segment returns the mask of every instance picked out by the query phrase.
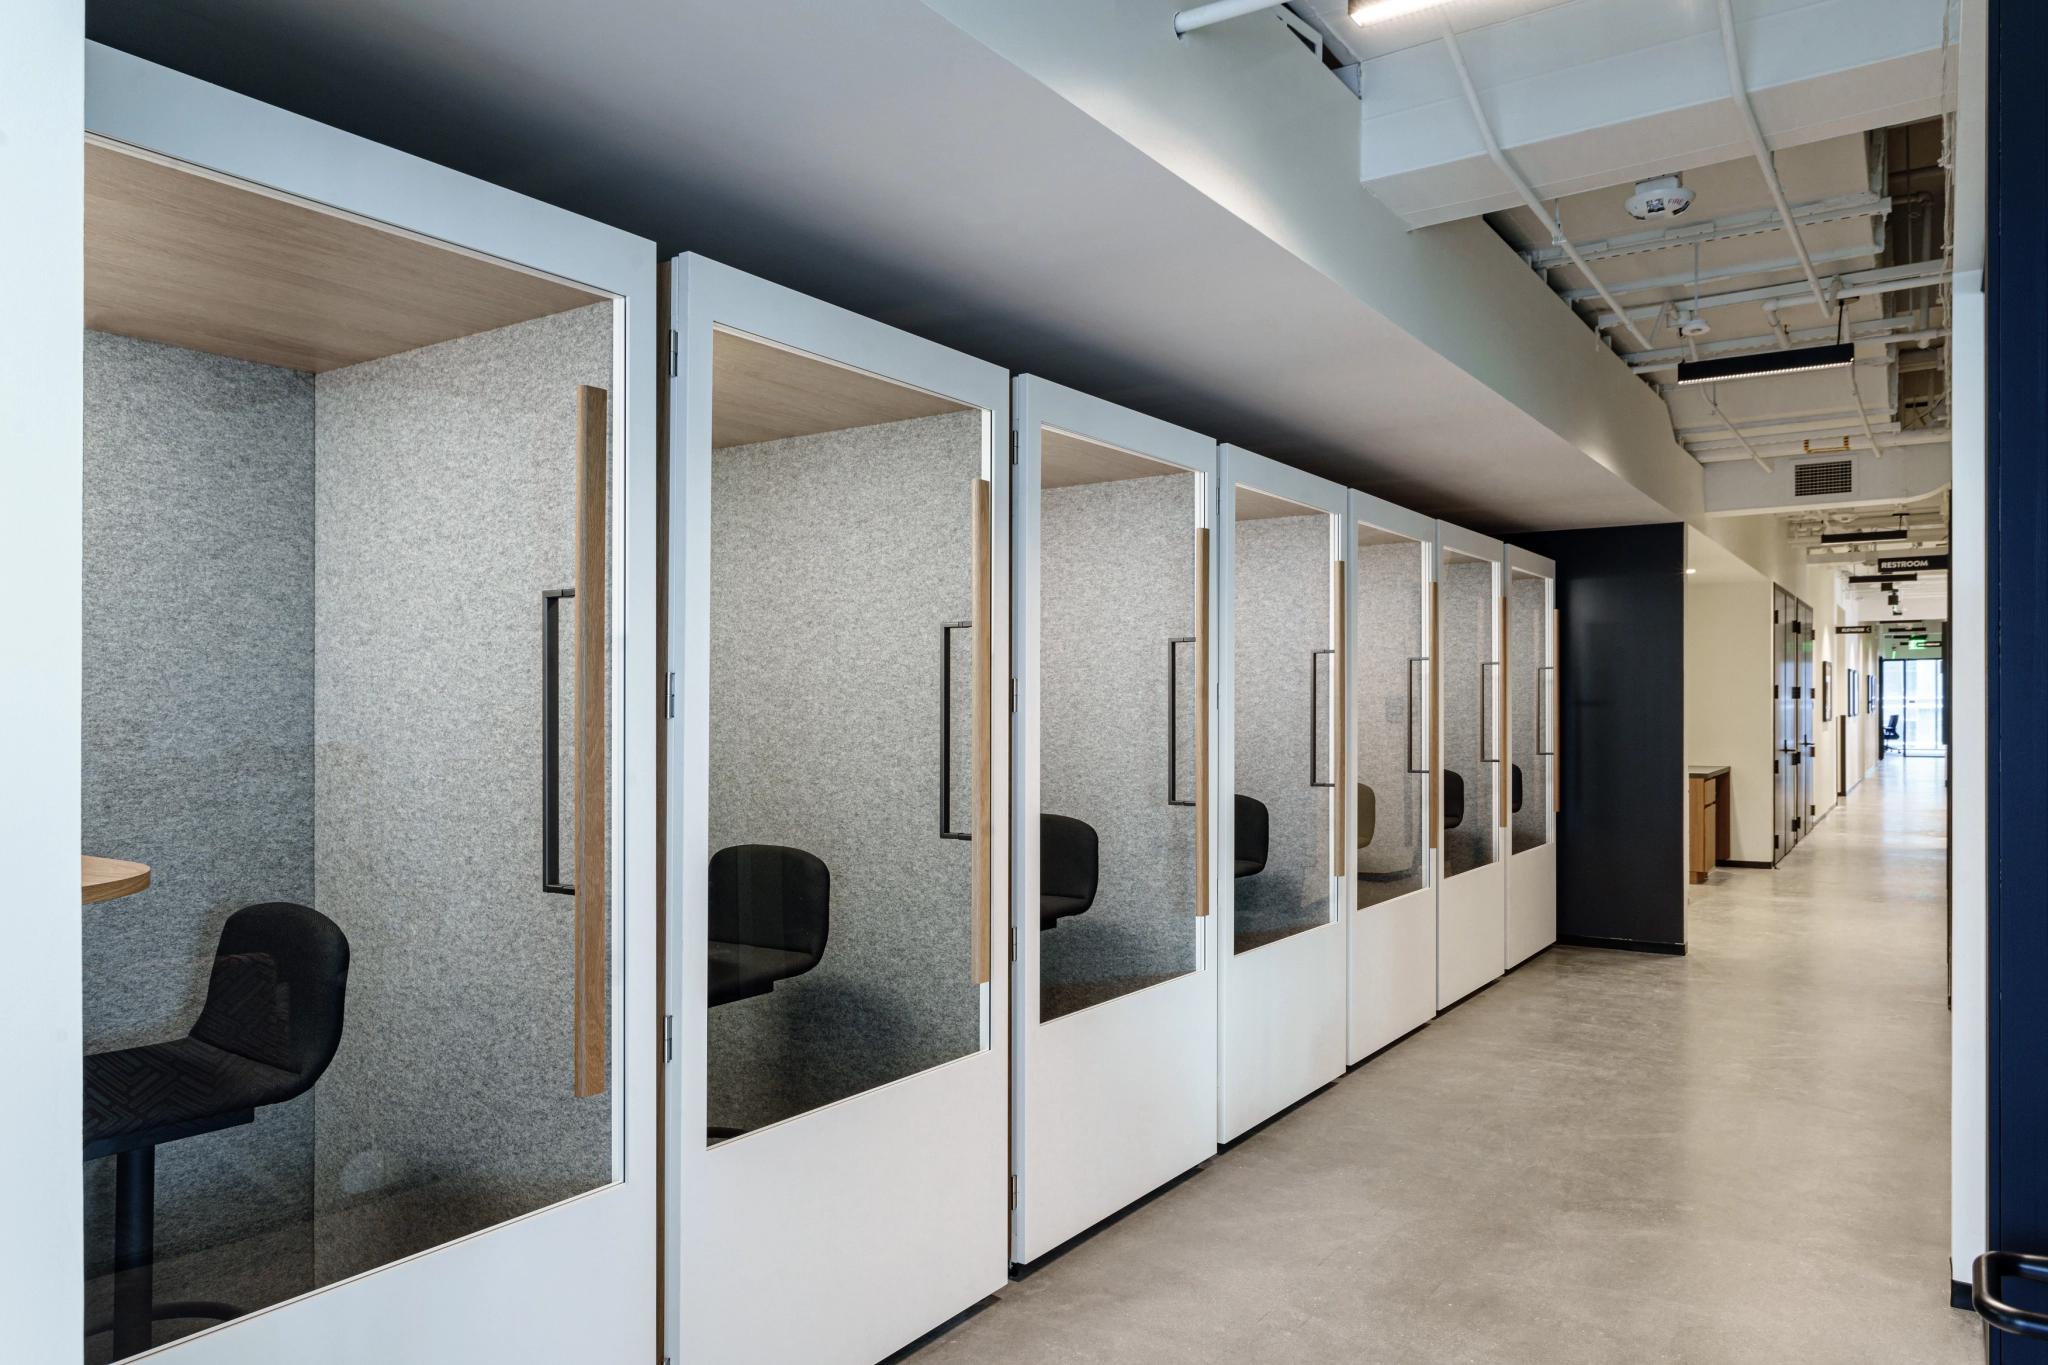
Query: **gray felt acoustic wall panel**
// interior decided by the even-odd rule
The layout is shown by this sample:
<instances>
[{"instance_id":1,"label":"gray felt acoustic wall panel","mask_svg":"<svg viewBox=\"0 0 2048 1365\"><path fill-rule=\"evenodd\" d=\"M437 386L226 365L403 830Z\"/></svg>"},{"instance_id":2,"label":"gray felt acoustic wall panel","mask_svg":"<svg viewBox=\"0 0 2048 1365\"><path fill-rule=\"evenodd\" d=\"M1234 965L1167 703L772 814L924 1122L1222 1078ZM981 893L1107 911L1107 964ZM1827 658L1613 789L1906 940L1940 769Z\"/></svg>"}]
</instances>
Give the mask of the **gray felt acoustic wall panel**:
<instances>
[{"instance_id":1,"label":"gray felt acoustic wall panel","mask_svg":"<svg viewBox=\"0 0 2048 1365\"><path fill-rule=\"evenodd\" d=\"M310 375L128 338L85 332L82 839L87 852L149 863L154 885L134 896L83 908L84 1047L91 1053L164 1040L187 1032L200 1011L221 923L249 902L313 900L313 592L314 386ZM260 1112L254 1124L165 1146L157 1165L157 1295L269 1302L310 1288L314 1094ZM111 1272L113 1158L86 1166L87 1278Z\"/></svg>"},{"instance_id":2,"label":"gray felt acoustic wall panel","mask_svg":"<svg viewBox=\"0 0 2048 1365\"><path fill-rule=\"evenodd\" d=\"M1420 888L1424 883L1428 781L1426 772L1411 773L1411 660L1428 654L1422 631L1423 546L1409 542L1360 546L1355 549L1355 633L1352 644L1356 782L1368 785L1375 795L1376 827L1372 841L1358 856L1358 905L1371 905ZM1427 708L1426 692L1412 697L1415 707ZM1414 767L1426 767L1427 754L1414 754Z\"/></svg>"},{"instance_id":3,"label":"gray felt acoustic wall panel","mask_svg":"<svg viewBox=\"0 0 2048 1365\"><path fill-rule=\"evenodd\" d=\"M971 845L939 834L940 627L971 617L971 485L982 467L984 416L970 411L715 451L711 495L709 848L751 843L802 847L827 863L831 882L831 935L820 966L761 995L710 1012L708 1055L709 1124L752 1129L966 1054L979 1047L979 994L969 968Z\"/></svg>"},{"instance_id":4,"label":"gray felt acoustic wall panel","mask_svg":"<svg viewBox=\"0 0 2048 1365\"><path fill-rule=\"evenodd\" d=\"M613 308L602 304L325 373L317 379L315 904L347 932L353 949L346 1034L318 1094L319 1279L324 1283L593 1187L610 1179L610 1096L573 1098L571 898L540 890L540 593L572 584L576 386L610 384Z\"/></svg>"},{"instance_id":5,"label":"gray felt acoustic wall panel","mask_svg":"<svg viewBox=\"0 0 2048 1365\"><path fill-rule=\"evenodd\" d=\"M1311 674L1314 651L1330 648L1330 597L1333 560L1329 517L1317 515L1241 521L1235 524L1235 791L1265 802L1270 817L1270 858L1262 874L1235 882L1235 934L1241 945L1249 935L1264 940L1325 922L1329 914L1329 789L1311 786Z\"/></svg>"},{"instance_id":6,"label":"gray felt acoustic wall panel","mask_svg":"<svg viewBox=\"0 0 2048 1365\"><path fill-rule=\"evenodd\" d=\"M1048 489L1043 494L1040 537L1040 797L1042 810L1081 819L1097 829L1101 873L1094 907L1041 935L1041 981L1048 984L1113 983L1128 989L1194 969L1194 808L1168 805L1169 640L1194 635L1195 577L1194 548L1195 474L1177 475ZM1192 749L1195 716L1186 715L1184 745Z\"/></svg>"}]
</instances>

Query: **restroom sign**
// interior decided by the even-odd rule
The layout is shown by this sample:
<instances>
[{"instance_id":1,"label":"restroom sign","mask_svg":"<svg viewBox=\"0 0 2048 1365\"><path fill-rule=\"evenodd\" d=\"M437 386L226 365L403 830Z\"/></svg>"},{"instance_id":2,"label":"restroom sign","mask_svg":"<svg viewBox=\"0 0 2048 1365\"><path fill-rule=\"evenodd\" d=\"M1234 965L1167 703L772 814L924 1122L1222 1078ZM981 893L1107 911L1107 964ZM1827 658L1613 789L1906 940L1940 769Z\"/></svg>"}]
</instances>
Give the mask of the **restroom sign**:
<instances>
[{"instance_id":1,"label":"restroom sign","mask_svg":"<svg viewBox=\"0 0 2048 1365\"><path fill-rule=\"evenodd\" d=\"M1881 558L1876 565L1878 574L1901 573L1922 570L1947 570L1949 566L1949 554Z\"/></svg>"}]
</instances>

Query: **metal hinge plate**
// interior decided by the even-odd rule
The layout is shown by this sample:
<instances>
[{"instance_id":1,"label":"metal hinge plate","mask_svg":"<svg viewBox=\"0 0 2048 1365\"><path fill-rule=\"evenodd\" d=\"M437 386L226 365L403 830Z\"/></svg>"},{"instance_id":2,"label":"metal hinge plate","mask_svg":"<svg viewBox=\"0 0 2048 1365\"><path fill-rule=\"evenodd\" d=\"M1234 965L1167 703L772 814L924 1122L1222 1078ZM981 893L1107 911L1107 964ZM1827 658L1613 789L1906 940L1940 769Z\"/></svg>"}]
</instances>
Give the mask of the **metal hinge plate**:
<instances>
[{"instance_id":1,"label":"metal hinge plate","mask_svg":"<svg viewBox=\"0 0 2048 1365\"><path fill-rule=\"evenodd\" d=\"M664 1060L671 1063L674 1058L673 1015L664 1015Z\"/></svg>"},{"instance_id":2,"label":"metal hinge plate","mask_svg":"<svg viewBox=\"0 0 2048 1365\"><path fill-rule=\"evenodd\" d=\"M668 335L669 345L669 367L671 377L677 377L679 373L679 334L677 330L671 329Z\"/></svg>"},{"instance_id":3,"label":"metal hinge plate","mask_svg":"<svg viewBox=\"0 0 2048 1365\"><path fill-rule=\"evenodd\" d=\"M1008 1181L1008 1205L1010 1210L1014 1211L1017 1206L1018 1185L1016 1176L1011 1174Z\"/></svg>"}]
</instances>

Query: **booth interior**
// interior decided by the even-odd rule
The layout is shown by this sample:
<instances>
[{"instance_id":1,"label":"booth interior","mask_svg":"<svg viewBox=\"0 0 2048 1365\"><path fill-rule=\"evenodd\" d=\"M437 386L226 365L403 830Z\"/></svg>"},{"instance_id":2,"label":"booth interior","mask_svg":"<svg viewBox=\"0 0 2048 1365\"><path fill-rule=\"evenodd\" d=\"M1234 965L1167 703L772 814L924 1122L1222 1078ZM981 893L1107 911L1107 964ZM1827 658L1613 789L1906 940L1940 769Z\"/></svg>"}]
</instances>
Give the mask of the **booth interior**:
<instances>
[{"instance_id":1,"label":"booth interior","mask_svg":"<svg viewBox=\"0 0 2048 1365\"><path fill-rule=\"evenodd\" d=\"M1196 543L1204 488L1196 472L1050 428L1041 430L1039 533L1040 1019L1053 1019L1196 970L1198 727L1202 703L1196 622L1199 594Z\"/></svg>"},{"instance_id":2,"label":"booth interior","mask_svg":"<svg viewBox=\"0 0 2048 1365\"><path fill-rule=\"evenodd\" d=\"M1360 522L1354 549L1354 633L1349 662L1353 672L1354 792L1356 908L1361 909L1417 891L1427 884L1429 739L1428 646L1425 625L1428 545Z\"/></svg>"},{"instance_id":3,"label":"booth interior","mask_svg":"<svg viewBox=\"0 0 2048 1365\"><path fill-rule=\"evenodd\" d=\"M1439 595L1439 647L1442 660L1441 701L1443 841L1446 879L1491 864L1496 860L1496 796L1499 730L1497 719L1499 687L1495 618L1495 562L1445 549Z\"/></svg>"},{"instance_id":4,"label":"booth interior","mask_svg":"<svg viewBox=\"0 0 2048 1365\"><path fill-rule=\"evenodd\" d=\"M1544 845L1549 839L1550 779L1545 760L1552 753L1549 644L1551 617L1548 579L1516 570L1511 575L1508 602L1509 725L1511 756L1510 803L1511 853L1518 854Z\"/></svg>"},{"instance_id":5,"label":"booth interior","mask_svg":"<svg viewBox=\"0 0 2048 1365\"><path fill-rule=\"evenodd\" d=\"M614 1178L606 1034L609 418L617 301L598 292L98 139L85 148L83 852L144 868L83 893L85 1361L116 1359L602 1185Z\"/></svg>"},{"instance_id":6,"label":"booth interior","mask_svg":"<svg viewBox=\"0 0 2048 1365\"><path fill-rule=\"evenodd\" d=\"M1330 921L1331 825L1339 745L1332 727L1338 710L1333 623L1333 519L1328 513L1241 484L1234 489L1234 951L1241 954Z\"/></svg>"},{"instance_id":7,"label":"booth interior","mask_svg":"<svg viewBox=\"0 0 2048 1365\"><path fill-rule=\"evenodd\" d=\"M707 1142L715 1145L980 1050L988 1026L973 957L976 519L991 431L987 411L721 326L713 331L709 575Z\"/></svg>"}]
</instances>

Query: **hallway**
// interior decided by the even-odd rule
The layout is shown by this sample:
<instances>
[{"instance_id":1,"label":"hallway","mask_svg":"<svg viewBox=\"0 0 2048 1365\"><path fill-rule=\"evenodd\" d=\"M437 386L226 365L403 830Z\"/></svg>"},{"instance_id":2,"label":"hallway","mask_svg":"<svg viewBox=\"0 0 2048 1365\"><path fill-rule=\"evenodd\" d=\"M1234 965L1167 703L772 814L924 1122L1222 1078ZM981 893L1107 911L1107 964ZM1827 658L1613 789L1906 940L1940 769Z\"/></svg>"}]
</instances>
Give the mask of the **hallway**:
<instances>
[{"instance_id":1,"label":"hallway","mask_svg":"<svg viewBox=\"0 0 2048 1365\"><path fill-rule=\"evenodd\" d=\"M1006 1289L982 1309L902 1358L926 1365L978 1362L1492 1362L1537 1363L1908 1362L1957 1365L1982 1358L1978 1319L1947 1307L1948 1015L1945 1006L1942 764L1936 759L1890 759L1777 870L1720 869L1691 895L1688 957L1664 957L1557 946Z\"/></svg>"}]
</instances>

